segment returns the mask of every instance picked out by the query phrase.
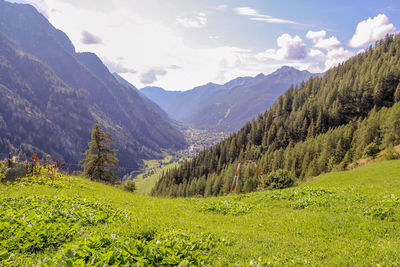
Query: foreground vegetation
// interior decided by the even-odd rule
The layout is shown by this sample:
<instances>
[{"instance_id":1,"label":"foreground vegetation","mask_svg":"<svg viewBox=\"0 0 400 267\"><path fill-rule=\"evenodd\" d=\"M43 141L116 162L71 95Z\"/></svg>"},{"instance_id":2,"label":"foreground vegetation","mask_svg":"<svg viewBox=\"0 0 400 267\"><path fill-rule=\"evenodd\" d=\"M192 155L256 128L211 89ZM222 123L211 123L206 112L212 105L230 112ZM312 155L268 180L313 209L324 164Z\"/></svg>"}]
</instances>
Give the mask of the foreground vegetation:
<instances>
[{"instance_id":1,"label":"foreground vegetation","mask_svg":"<svg viewBox=\"0 0 400 267\"><path fill-rule=\"evenodd\" d=\"M374 265L395 265L400 263L400 190L400 161L388 161L373 164L347 172L335 172L318 177L314 180L293 188L211 198L171 199L154 198L136 195L116 188L77 177L69 177L61 175L37 175L25 178L19 182L1 186L0 207L0 255L1 265L36 265L61 266L109 264L130 265L137 263L141 265L233 265L254 266L267 264L276 265L300 265L315 266L338 265L363 266Z\"/></svg>"}]
</instances>

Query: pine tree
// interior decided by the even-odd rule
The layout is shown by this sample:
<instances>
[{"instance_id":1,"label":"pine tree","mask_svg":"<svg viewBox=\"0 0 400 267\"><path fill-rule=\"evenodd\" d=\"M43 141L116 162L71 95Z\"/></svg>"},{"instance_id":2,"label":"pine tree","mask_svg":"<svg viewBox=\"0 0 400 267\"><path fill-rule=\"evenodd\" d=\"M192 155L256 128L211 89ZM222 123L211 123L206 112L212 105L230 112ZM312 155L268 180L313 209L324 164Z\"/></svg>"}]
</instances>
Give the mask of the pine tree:
<instances>
[{"instance_id":1,"label":"pine tree","mask_svg":"<svg viewBox=\"0 0 400 267\"><path fill-rule=\"evenodd\" d=\"M85 157L80 163L84 169L83 174L92 180L114 183L117 178L116 168L118 168L118 160L115 155L117 150L110 148L110 141L114 140L109 134L102 131L99 124L95 124L92 131L91 136L91 141L88 143L89 149L83 154Z\"/></svg>"},{"instance_id":2,"label":"pine tree","mask_svg":"<svg viewBox=\"0 0 400 267\"><path fill-rule=\"evenodd\" d=\"M395 102L400 102L400 82L399 82L396 89L394 94L394 98Z\"/></svg>"}]
</instances>

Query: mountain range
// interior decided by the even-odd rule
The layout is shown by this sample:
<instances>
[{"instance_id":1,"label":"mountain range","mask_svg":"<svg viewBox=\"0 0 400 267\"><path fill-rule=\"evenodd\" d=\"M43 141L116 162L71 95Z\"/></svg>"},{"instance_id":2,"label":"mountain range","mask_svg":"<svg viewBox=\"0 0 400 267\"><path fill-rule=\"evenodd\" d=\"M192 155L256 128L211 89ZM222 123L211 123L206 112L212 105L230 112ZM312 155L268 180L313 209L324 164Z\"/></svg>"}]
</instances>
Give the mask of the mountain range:
<instances>
[{"instance_id":1,"label":"mountain range","mask_svg":"<svg viewBox=\"0 0 400 267\"><path fill-rule=\"evenodd\" d=\"M307 80L311 77L319 76L322 74L313 74L307 71L301 71L292 67L284 66L269 75L260 74L254 77L239 77L221 85L212 83L197 87L187 91L167 91L158 87L145 87L140 90L141 93L156 103L167 112L170 117L176 120L193 126L197 128L215 129L220 131L231 132L238 130L247 122L271 106L275 100L287 90L292 85L297 85Z\"/></svg>"},{"instance_id":2,"label":"mountain range","mask_svg":"<svg viewBox=\"0 0 400 267\"><path fill-rule=\"evenodd\" d=\"M138 169L142 159L157 157L164 150L174 150L184 148L186 144L183 135L154 109L155 104L143 99L135 88L122 84L110 72L97 55L90 53L77 53L72 43L65 33L53 27L46 18L31 5L10 3L0 0L0 149L3 153L10 152L30 157L30 153L37 152L42 156L50 154L56 159L65 161L73 166L80 160L90 138L90 132L94 124L98 123L115 138L114 147L119 150L118 155L121 167L127 169Z\"/></svg>"}]
</instances>

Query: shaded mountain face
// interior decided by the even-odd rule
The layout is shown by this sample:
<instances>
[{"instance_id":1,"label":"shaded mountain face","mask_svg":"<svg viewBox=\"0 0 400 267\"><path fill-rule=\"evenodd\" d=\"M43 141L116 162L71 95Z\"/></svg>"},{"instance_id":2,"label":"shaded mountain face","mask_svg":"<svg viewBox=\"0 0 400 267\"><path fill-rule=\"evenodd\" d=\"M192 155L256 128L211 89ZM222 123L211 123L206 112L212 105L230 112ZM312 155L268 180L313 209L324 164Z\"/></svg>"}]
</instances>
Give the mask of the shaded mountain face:
<instances>
[{"instance_id":1,"label":"shaded mountain face","mask_svg":"<svg viewBox=\"0 0 400 267\"><path fill-rule=\"evenodd\" d=\"M117 73L115 72L114 71L113 75L119 83L127 87L131 88L139 94L144 102L148 105L155 111L165 120L169 122L174 123L173 121L165 111L157 104L153 101L148 98L133 85L127 81Z\"/></svg>"},{"instance_id":2,"label":"shaded mountain face","mask_svg":"<svg viewBox=\"0 0 400 267\"><path fill-rule=\"evenodd\" d=\"M121 166L127 168L137 168L141 159L156 157L163 149L179 149L185 146L183 135L166 121L148 104L143 101L137 91L119 83L97 56L92 53L76 53L72 43L64 33L56 29L32 6L23 4L13 4L0 0L1 71L0 69L1 102L5 103L1 108L0 151L24 149L21 147L30 147L29 152L40 151L52 154L55 158L77 164L81 157L80 153L86 150L93 124L100 123L115 139L114 145L119 151L118 156Z\"/></svg>"},{"instance_id":3,"label":"shaded mountain face","mask_svg":"<svg viewBox=\"0 0 400 267\"><path fill-rule=\"evenodd\" d=\"M88 105L87 97L80 92L71 88L55 75L51 69L32 56L14 48L16 44L9 40L4 34L0 33L0 129L0 151L5 153L10 151L27 155L35 152L52 154L54 158L76 163L85 147L90 136L90 129L94 123L89 110L81 108Z\"/></svg>"},{"instance_id":4,"label":"shaded mountain face","mask_svg":"<svg viewBox=\"0 0 400 267\"><path fill-rule=\"evenodd\" d=\"M166 109L171 102L178 96L183 92L179 91L168 91L162 88L158 87L154 87L148 86L149 87L142 88L140 91L142 94L156 103L164 110L166 110Z\"/></svg>"},{"instance_id":5,"label":"shaded mountain face","mask_svg":"<svg viewBox=\"0 0 400 267\"><path fill-rule=\"evenodd\" d=\"M198 128L206 128L229 132L237 130L254 117L269 108L276 99L281 95L293 84L298 84L320 74L313 74L306 71L300 71L291 67L285 66L268 75L260 74L254 77L240 77L221 85L211 83L183 92L172 92L166 91L160 88L154 89L144 88L140 91L148 97L157 103L161 100L165 110L172 118L192 125Z\"/></svg>"}]
</instances>

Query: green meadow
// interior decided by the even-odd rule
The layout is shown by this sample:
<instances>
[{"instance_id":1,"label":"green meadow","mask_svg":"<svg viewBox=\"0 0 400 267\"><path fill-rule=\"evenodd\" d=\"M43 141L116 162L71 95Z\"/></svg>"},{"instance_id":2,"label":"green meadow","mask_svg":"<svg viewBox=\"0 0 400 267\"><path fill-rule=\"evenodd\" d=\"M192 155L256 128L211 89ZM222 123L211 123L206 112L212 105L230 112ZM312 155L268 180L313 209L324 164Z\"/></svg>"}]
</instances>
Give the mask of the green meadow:
<instances>
[{"instance_id":1,"label":"green meadow","mask_svg":"<svg viewBox=\"0 0 400 267\"><path fill-rule=\"evenodd\" d=\"M139 195L79 177L68 177L61 175L47 179L43 177L28 177L17 183L1 186L0 225L0 261L2 266L102 266L106 265L169 266L173 265L190 266L294 266L391 266L400 264L400 160L375 163L355 170L325 174L292 188L209 198L190 198L166 199Z\"/></svg>"},{"instance_id":2,"label":"green meadow","mask_svg":"<svg viewBox=\"0 0 400 267\"><path fill-rule=\"evenodd\" d=\"M136 188L135 193L143 195L149 195L152 189L156 184L161 177L163 173L172 168L178 167L180 165L178 162L174 161L171 155L167 155L162 161L156 160L145 160L144 163L146 167L144 172L136 176L133 180L135 182Z\"/></svg>"}]
</instances>

